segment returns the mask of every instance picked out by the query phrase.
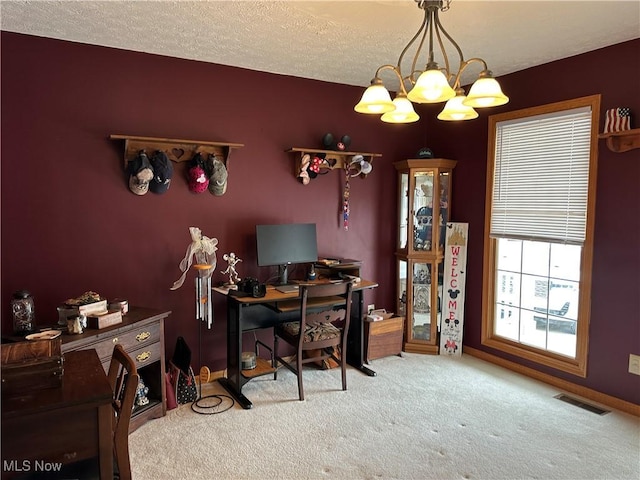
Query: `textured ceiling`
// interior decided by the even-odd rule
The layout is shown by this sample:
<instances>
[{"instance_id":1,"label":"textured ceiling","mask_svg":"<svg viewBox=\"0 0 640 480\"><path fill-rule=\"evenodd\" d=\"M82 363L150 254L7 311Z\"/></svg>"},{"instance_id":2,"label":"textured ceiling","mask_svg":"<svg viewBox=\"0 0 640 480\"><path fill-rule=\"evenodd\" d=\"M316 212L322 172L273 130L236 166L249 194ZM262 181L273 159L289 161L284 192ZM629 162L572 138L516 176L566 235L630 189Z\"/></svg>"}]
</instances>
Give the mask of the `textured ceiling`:
<instances>
[{"instance_id":1,"label":"textured ceiling","mask_svg":"<svg viewBox=\"0 0 640 480\"><path fill-rule=\"evenodd\" d=\"M264 0L242 1L24 1L0 0L1 30L241 67L269 72L359 86L367 86L379 65L390 63L395 64L402 49L418 29L423 14L412 0L364 1L278 1ZM442 24L459 44L467 58L482 57L497 76L640 37L640 1L520 1L498 0L490 1L454 0L449 11L441 13ZM480 69L474 66L462 83L470 83ZM427 60L421 60L419 65L422 69Z\"/></svg>"}]
</instances>

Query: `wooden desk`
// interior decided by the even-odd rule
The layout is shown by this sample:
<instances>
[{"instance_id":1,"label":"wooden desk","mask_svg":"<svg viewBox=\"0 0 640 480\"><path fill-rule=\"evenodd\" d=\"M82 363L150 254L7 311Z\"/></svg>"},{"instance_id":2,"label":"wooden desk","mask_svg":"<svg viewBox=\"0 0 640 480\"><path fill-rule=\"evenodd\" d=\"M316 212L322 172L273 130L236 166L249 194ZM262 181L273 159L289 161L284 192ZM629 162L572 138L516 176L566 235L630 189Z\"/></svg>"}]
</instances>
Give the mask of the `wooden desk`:
<instances>
[{"instance_id":1,"label":"wooden desk","mask_svg":"<svg viewBox=\"0 0 640 480\"><path fill-rule=\"evenodd\" d=\"M111 480L113 476L112 452L113 448L112 429L112 391L96 351L92 349L65 353L64 358L64 371L61 387L37 390L19 395L2 395L1 451L3 464L2 475L3 479L26 473L50 473L57 464L67 464L98 456L100 467L100 478Z\"/></svg>"},{"instance_id":2,"label":"wooden desk","mask_svg":"<svg viewBox=\"0 0 640 480\"><path fill-rule=\"evenodd\" d=\"M243 408L248 409L252 408L252 402L242 394L242 388L253 376L249 370L243 375L241 358L243 350L242 340L243 332L263 328L269 328L280 323L292 320L298 316L299 302L299 292L285 293L280 292L273 287L267 287L266 295L260 298L248 297L237 297L227 294L226 290L219 288L212 289L216 292L227 296L227 376L219 379L219 383L230 393ZM347 353L347 360L349 364L367 375L376 376L376 372L365 366L363 321L365 312L364 301L364 292L369 289L377 287L377 283L365 280L354 284L352 299L351 320L348 334ZM341 303L337 300L336 305Z\"/></svg>"}]
</instances>

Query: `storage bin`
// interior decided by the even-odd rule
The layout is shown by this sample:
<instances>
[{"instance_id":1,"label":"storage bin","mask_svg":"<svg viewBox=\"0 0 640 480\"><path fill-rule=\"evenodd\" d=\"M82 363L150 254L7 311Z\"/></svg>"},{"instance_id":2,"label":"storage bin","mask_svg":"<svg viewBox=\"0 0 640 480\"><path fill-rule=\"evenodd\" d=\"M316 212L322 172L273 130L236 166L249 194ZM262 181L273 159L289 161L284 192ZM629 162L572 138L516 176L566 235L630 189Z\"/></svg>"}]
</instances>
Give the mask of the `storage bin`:
<instances>
[{"instance_id":1,"label":"storage bin","mask_svg":"<svg viewBox=\"0 0 640 480\"><path fill-rule=\"evenodd\" d=\"M392 355L400 355L402 351L403 333L404 317L396 316L377 321L364 321L365 335L365 360L368 361Z\"/></svg>"}]
</instances>

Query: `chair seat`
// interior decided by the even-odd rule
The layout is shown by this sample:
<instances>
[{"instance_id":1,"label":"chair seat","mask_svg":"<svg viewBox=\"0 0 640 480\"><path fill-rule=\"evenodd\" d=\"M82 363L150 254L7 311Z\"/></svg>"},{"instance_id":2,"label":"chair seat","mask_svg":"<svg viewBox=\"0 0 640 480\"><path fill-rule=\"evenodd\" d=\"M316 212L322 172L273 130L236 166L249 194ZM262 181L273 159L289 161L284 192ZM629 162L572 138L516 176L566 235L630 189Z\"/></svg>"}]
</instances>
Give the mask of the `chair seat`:
<instances>
[{"instance_id":1,"label":"chair seat","mask_svg":"<svg viewBox=\"0 0 640 480\"><path fill-rule=\"evenodd\" d=\"M341 335L341 331L337 327L330 323L321 323L314 325L307 325L304 334L304 342L316 342L339 337ZM296 336L299 334L300 326L300 322L288 322L280 325L280 327L283 331L292 336Z\"/></svg>"}]
</instances>

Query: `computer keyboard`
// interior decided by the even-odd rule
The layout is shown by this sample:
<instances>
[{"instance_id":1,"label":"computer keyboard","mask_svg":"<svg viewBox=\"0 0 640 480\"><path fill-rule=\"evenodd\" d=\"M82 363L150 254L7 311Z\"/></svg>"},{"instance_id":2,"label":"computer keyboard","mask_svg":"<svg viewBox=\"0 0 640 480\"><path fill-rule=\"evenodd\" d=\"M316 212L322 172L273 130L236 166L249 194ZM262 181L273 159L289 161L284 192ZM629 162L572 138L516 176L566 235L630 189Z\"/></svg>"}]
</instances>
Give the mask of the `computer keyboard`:
<instances>
[{"instance_id":1,"label":"computer keyboard","mask_svg":"<svg viewBox=\"0 0 640 480\"><path fill-rule=\"evenodd\" d=\"M300 286L296 285L278 285L277 287L276 285L276 290L282 293L291 293L298 292Z\"/></svg>"}]
</instances>

